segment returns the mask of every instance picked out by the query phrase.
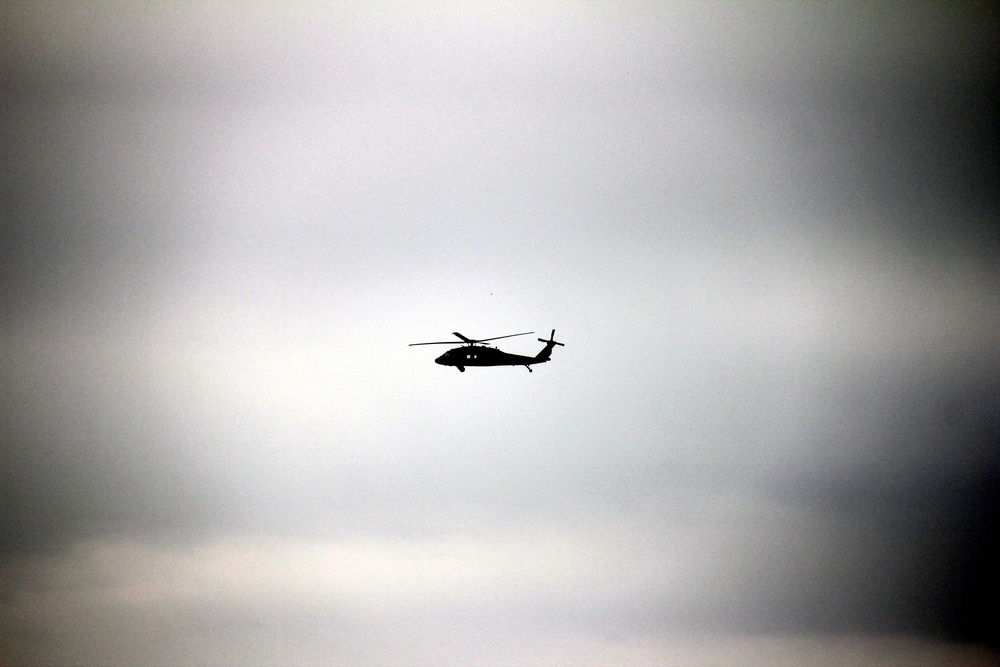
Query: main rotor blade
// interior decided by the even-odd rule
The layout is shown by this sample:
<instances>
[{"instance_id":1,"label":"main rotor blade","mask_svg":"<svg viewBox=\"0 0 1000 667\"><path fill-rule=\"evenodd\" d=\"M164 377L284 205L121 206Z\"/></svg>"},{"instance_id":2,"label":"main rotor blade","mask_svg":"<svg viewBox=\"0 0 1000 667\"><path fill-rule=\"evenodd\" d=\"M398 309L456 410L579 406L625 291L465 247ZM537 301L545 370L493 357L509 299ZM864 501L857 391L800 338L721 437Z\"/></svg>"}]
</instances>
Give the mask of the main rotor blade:
<instances>
[{"instance_id":1,"label":"main rotor blade","mask_svg":"<svg viewBox=\"0 0 1000 667\"><path fill-rule=\"evenodd\" d=\"M453 332L453 334L466 344L474 344L511 337L533 334L535 332L526 332L484 339L471 339L458 332ZM409 344L409 346L443 344L456 346L462 344L457 341L442 341L438 342L428 342Z\"/></svg>"},{"instance_id":2,"label":"main rotor blade","mask_svg":"<svg viewBox=\"0 0 1000 667\"><path fill-rule=\"evenodd\" d=\"M409 344L409 346L427 345L440 344L445 344L455 346L461 345L461 343L457 341L444 341L442 342L429 342Z\"/></svg>"},{"instance_id":3,"label":"main rotor blade","mask_svg":"<svg viewBox=\"0 0 1000 667\"><path fill-rule=\"evenodd\" d=\"M460 341L444 341L442 342L431 342L410 344L410 346L419 345L444 344L455 345L460 345ZM467 344L472 344L480 342L469 338L458 332L453 332L453 335L457 336L461 341Z\"/></svg>"},{"instance_id":4,"label":"main rotor blade","mask_svg":"<svg viewBox=\"0 0 1000 667\"><path fill-rule=\"evenodd\" d=\"M496 340L505 338L532 334L536 332L526 332L495 337L484 339L480 339L474 342L482 342Z\"/></svg>"}]
</instances>

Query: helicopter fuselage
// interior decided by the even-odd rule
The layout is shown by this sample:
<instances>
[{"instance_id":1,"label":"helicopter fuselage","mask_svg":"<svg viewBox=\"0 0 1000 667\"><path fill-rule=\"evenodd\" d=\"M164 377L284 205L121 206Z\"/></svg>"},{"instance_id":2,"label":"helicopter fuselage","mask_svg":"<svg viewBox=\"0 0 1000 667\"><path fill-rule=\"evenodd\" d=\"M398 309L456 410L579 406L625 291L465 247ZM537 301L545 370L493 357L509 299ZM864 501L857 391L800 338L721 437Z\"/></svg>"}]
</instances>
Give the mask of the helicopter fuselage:
<instances>
[{"instance_id":1,"label":"helicopter fuselage","mask_svg":"<svg viewBox=\"0 0 1000 667\"><path fill-rule=\"evenodd\" d=\"M528 366L538 363L543 363L549 359L508 353L495 348L481 345L468 345L449 350L436 359L435 363L446 366L453 366L462 371L468 366Z\"/></svg>"}]
</instances>

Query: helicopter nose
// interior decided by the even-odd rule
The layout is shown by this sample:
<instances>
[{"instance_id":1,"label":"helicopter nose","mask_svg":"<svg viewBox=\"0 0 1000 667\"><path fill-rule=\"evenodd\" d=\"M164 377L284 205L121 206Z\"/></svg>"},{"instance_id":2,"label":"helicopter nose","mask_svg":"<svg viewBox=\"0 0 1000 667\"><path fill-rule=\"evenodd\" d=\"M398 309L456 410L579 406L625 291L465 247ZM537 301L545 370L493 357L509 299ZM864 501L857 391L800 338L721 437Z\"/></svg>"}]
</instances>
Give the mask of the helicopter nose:
<instances>
[{"instance_id":1,"label":"helicopter nose","mask_svg":"<svg viewBox=\"0 0 1000 667\"><path fill-rule=\"evenodd\" d=\"M441 356L436 359L435 358L435 363L442 365L445 365L445 356L447 355L441 355Z\"/></svg>"}]
</instances>

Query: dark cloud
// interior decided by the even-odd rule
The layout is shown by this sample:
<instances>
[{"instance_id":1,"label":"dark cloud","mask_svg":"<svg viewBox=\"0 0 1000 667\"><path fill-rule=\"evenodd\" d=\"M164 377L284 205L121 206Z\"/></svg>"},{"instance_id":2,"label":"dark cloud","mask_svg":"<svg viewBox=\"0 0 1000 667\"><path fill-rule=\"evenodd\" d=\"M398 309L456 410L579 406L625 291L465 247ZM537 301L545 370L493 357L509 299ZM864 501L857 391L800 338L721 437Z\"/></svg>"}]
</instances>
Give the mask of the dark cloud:
<instances>
[{"instance_id":1,"label":"dark cloud","mask_svg":"<svg viewBox=\"0 0 1000 667\"><path fill-rule=\"evenodd\" d=\"M830 180L828 194L834 205L866 219L865 224L885 227L902 245L943 249L957 246L993 254L999 240L993 219L997 210L997 131L990 119L996 116L999 54L991 34L998 22L995 12L958 5L939 13L917 8L900 16L892 37L884 41L872 30L861 31L860 48L847 60L851 69L818 69L812 82L816 106L811 117L821 118L829 140L819 144Z\"/></svg>"}]
</instances>

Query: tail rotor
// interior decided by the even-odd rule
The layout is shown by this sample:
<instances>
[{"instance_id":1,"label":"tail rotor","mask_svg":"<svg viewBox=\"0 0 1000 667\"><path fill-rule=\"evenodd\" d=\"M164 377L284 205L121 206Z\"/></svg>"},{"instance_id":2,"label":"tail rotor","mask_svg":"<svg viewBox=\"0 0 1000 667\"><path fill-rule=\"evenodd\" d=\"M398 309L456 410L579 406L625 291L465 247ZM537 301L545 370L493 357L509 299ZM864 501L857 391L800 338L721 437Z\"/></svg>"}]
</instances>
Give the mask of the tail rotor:
<instances>
[{"instance_id":1,"label":"tail rotor","mask_svg":"<svg viewBox=\"0 0 1000 667\"><path fill-rule=\"evenodd\" d=\"M555 330L553 329L548 340L540 338L537 341L542 342L548 345L555 345L564 346L564 344L560 342L555 341L554 338Z\"/></svg>"},{"instance_id":2,"label":"tail rotor","mask_svg":"<svg viewBox=\"0 0 1000 667\"><path fill-rule=\"evenodd\" d=\"M539 338L539 342L543 342L545 346L536 356L534 359L534 363L544 363L550 359L552 351L556 345L563 346L563 344L554 340L555 331L553 329L548 340Z\"/></svg>"}]
</instances>

